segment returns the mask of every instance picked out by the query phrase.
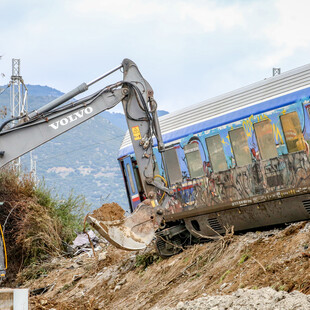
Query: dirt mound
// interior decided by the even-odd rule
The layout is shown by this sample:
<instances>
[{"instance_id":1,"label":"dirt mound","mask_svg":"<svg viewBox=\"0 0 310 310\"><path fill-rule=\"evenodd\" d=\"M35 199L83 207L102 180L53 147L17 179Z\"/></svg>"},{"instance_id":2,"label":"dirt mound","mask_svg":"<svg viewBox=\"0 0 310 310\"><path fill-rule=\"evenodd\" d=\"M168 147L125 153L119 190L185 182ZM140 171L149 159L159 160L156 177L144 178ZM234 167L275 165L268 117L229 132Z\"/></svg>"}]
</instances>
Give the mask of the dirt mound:
<instances>
[{"instance_id":1,"label":"dirt mound","mask_svg":"<svg viewBox=\"0 0 310 310\"><path fill-rule=\"evenodd\" d=\"M109 221L120 220L124 219L125 212L118 204L113 202L114 203L108 203L104 204L99 208L94 211L92 211L94 212L90 215L101 221Z\"/></svg>"},{"instance_id":2,"label":"dirt mound","mask_svg":"<svg viewBox=\"0 0 310 310\"><path fill-rule=\"evenodd\" d=\"M22 286L32 289L51 287L43 295L30 297L34 309L111 309L163 309L176 306L198 298L216 295L232 295L243 289L258 291L262 288L269 287L278 292L292 292L297 290L301 294L289 294L286 298L302 298L301 293L310 295L310 223L303 222L293 224L282 230L275 229L270 231L260 232L250 232L244 235L228 235L217 241L193 246L186 249L181 253L168 259L149 259L153 252L144 252L136 253L121 251L110 246L101 250L96 259L87 255L69 259L62 258L55 262L55 269L51 271L45 267L45 272L37 279L29 281Z\"/></svg>"}]
</instances>

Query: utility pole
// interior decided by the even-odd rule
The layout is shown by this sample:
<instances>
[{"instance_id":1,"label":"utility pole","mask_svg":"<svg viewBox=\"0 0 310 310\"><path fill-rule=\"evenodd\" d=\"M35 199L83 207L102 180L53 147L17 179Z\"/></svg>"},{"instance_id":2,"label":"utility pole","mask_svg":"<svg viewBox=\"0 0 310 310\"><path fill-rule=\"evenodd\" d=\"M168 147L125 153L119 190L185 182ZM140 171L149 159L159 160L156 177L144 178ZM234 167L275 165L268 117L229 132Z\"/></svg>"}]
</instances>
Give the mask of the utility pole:
<instances>
[{"instance_id":1,"label":"utility pole","mask_svg":"<svg viewBox=\"0 0 310 310\"><path fill-rule=\"evenodd\" d=\"M14 118L16 117L25 115L26 112L28 108L27 103L27 96L28 90L20 74L20 59L12 59L12 73L10 85L11 87L11 117Z\"/></svg>"},{"instance_id":2,"label":"utility pole","mask_svg":"<svg viewBox=\"0 0 310 310\"><path fill-rule=\"evenodd\" d=\"M23 116L28 112L28 104L27 100L28 90L26 86L20 73L20 59L12 59L12 74L10 84L11 89L10 96L10 103L11 117L14 118L18 117ZM33 159L32 152L30 152L30 158L31 172L36 181L36 163ZM20 174L21 163L20 157L14 161L15 166ZM17 123L18 119L12 122L13 125Z\"/></svg>"}]
</instances>

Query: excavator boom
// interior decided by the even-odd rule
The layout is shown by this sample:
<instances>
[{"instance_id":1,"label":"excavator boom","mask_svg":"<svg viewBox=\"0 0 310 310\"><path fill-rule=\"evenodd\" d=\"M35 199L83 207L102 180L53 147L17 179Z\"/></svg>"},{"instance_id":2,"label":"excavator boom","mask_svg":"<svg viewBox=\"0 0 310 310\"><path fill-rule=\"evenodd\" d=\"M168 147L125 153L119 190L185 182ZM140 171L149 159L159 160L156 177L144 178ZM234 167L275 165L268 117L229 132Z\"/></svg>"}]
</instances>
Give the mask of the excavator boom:
<instances>
[{"instance_id":1,"label":"excavator boom","mask_svg":"<svg viewBox=\"0 0 310 310\"><path fill-rule=\"evenodd\" d=\"M156 103L153 97L153 89L140 73L135 63L128 59L124 59L121 66L116 67L98 78L88 83L83 83L75 89L51 102L37 110L25 115L10 119L0 126L0 168L13 160L54 138L77 126L98 114L122 102L135 153L141 179L142 187L147 199L132 215L117 221L100 221L90 214L87 218L88 222L113 244L121 248L129 250L135 250L143 248L152 240L158 222L152 206L156 205L155 201L154 168L152 144L154 136L158 140L159 149L163 149L163 145L156 110ZM123 69L123 80L108 86L93 94L77 101L67 102L75 96L87 90L88 87L121 68ZM5 248L4 239L0 237L0 269L3 269L5 258Z\"/></svg>"}]
</instances>

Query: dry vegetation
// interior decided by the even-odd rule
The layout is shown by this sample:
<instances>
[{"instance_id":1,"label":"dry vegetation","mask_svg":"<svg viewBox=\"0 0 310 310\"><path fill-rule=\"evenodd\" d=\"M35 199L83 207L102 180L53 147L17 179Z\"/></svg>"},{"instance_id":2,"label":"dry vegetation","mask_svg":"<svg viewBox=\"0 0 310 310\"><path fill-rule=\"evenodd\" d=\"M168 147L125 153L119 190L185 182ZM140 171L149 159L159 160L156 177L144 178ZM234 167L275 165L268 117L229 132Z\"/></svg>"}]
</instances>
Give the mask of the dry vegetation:
<instances>
[{"instance_id":1,"label":"dry vegetation","mask_svg":"<svg viewBox=\"0 0 310 310\"><path fill-rule=\"evenodd\" d=\"M175 306L181 301L191 300L208 294L229 294L236 291L240 288L257 289L270 286L276 290L290 292L294 290L310 295L310 254L308 248L310 244L310 223L302 222L293 224L282 230L278 229L262 232L250 232L244 235L234 235L230 233L219 240L190 247L179 254L167 259L161 259L151 250L145 252L135 253L118 250L111 246L103 247L104 259L98 260L85 254L72 258L58 258L45 267L46 273L37 279L25 282L24 286L33 289L48 287L48 291L41 295L31 297L31 302L34 309L44 310L53 308L58 310L73 309L150 309L154 307L162 308Z\"/></svg>"},{"instance_id":2,"label":"dry vegetation","mask_svg":"<svg viewBox=\"0 0 310 310\"><path fill-rule=\"evenodd\" d=\"M51 257L65 254L66 250L66 243L70 242L75 236L74 230L81 230L82 217L82 209L84 206L84 201L82 197L73 198L72 196L65 200L52 197L51 193L43 186L36 186L30 173L19 175L13 168L8 168L0 172L0 224L2 225L6 242L8 255L8 275L7 280L1 285L7 285L14 282L15 276L23 267L33 264L39 264L43 261Z\"/></svg>"},{"instance_id":3,"label":"dry vegetation","mask_svg":"<svg viewBox=\"0 0 310 310\"><path fill-rule=\"evenodd\" d=\"M250 232L244 235L234 235L232 231L215 241L190 247L179 254L164 260L157 256L153 250L136 253L122 251L103 243L95 258L85 253L75 257L66 257L66 245L75 237L74 230L81 230L83 221L80 211L84 204L81 198L70 197L66 201L53 198L47 189L35 187L30 174L21 178L12 170L0 173L0 203L1 201L0 223L4 226L9 256L9 280L16 279L16 283L8 282L3 284L18 284L33 290L43 289L42 294L30 297L33 309L45 310L54 308L58 310L73 309L148 309L158 307L175 306L179 301L191 300L209 294L229 294L241 288L257 289L268 286L280 291L290 292L296 290L305 294L310 294L310 223L303 222L292 224L284 229L278 229L262 232Z\"/></svg>"}]
</instances>

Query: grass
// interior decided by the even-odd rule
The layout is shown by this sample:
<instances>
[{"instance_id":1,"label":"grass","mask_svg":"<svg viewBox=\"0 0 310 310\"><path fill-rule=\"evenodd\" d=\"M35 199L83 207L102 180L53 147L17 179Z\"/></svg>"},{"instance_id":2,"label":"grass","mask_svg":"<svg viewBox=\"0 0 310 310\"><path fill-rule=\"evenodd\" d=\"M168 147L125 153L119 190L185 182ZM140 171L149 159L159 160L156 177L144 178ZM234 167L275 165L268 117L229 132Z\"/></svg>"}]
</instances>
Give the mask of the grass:
<instances>
[{"instance_id":1,"label":"grass","mask_svg":"<svg viewBox=\"0 0 310 310\"><path fill-rule=\"evenodd\" d=\"M145 270L146 268L154 263L158 263L158 262L162 261L162 258L155 253L153 252L149 252L151 253L147 253L140 255L136 255L136 260L135 267L142 267L142 270Z\"/></svg>"},{"instance_id":2,"label":"grass","mask_svg":"<svg viewBox=\"0 0 310 310\"><path fill-rule=\"evenodd\" d=\"M37 198L39 204L47 208L52 218L56 219L59 223L61 227L61 237L63 242L70 243L75 237L77 232L81 232L83 229L83 220L88 206L85 200L85 197L81 195L75 196L71 192L68 198L64 199L64 198L53 197L50 190L43 186L41 186L35 189L35 195Z\"/></svg>"},{"instance_id":3,"label":"grass","mask_svg":"<svg viewBox=\"0 0 310 310\"><path fill-rule=\"evenodd\" d=\"M238 264L240 265L247 261L251 256L249 253L244 253L241 257Z\"/></svg>"},{"instance_id":4,"label":"grass","mask_svg":"<svg viewBox=\"0 0 310 310\"><path fill-rule=\"evenodd\" d=\"M227 275L231 273L231 270L227 270L220 278L219 280L219 284L221 284L223 282Z\"/></svg>"},{"instance_id":5,"label":"grass","mask_svg":"<svg viewBox=\"0 0 310 310\"><path fill-rule=\"evenodd\" d=\"M31 174L20 174L12 168L2 169L0 173L0 201L4 203L1 207L0 218L0 224L5 226L5 235L8 252L8 256L9 270L13 273L26 266L32 266L37 263L40 263L50 257L66 254L66 243L70 243L75 237L77 232L83 231L83 221L85 212L88 207L83 196L75 196L71 193L68 198L59 197L52 194L50 190L43 184L37 186L33 180ZM35 274L42 274L42 272L33 270ZM27 274L27 278L32 276Z\"/></svg>"}]
</instances>

